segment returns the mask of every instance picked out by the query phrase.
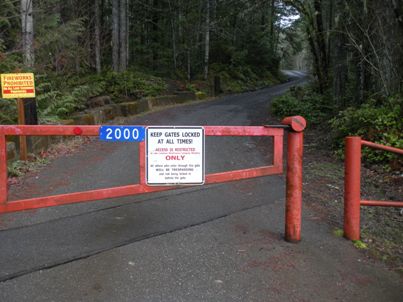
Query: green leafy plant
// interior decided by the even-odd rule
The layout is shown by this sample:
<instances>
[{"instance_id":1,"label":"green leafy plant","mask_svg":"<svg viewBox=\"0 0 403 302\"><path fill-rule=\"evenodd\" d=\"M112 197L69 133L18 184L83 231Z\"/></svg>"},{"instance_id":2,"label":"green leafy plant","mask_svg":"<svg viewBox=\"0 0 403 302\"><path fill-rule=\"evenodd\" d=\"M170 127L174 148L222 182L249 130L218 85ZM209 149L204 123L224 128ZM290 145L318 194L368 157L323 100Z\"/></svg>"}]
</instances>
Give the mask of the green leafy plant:
<instances>
[{"instance_id":1,"label":"green leafy plant","mask_svg":"<svg viewBox=\"0 0 403 302\"><path fill-rule=\"evenodd\" d=\"M161 93L166 89L166 85L164 81L160 78L149 75L144 74L137 72L127 71L122 73L108 72L100 77L99 80L105 82L105 93L114 97L115 101L119 102L119 101L125 99L121 97L138 98L144 96L155 96Z\"/></svg>"},{"instance_id":2,"label":"green leafy plant","mask_svg":"<svg viewBox=\"0 0 403 302\"><path fill-rule=\"evenodd\" d=\"M353 242L354 246L358 249L366 249L368 248L367 244L363 242L360 240L354 240Z\"/></svg>"},{"instance_id":3,"label":"green leafy plant","mask_svg":"<svg viewBox=\"0 0 403 302\"><path fill-rule=\"evenodd\" d=\"M344 233L345 232L341 229L338 228L334 230L333 233L336 237L343 237Z\"/></svg>"},{"instance_id":4,"label":"green leafy plant","mask_svg":"<svg viewBox=\"0 0 403 302\"><path fill-rule=\"evenodd\" d=\"M40 83L37 87L37 99L39 114L42 120L56 120L59 118L64 118L76 111L85 107L85 103L88 98L100 94L104 88L104 83L97 83L81 85L65 91L61 91L50 82L45 81Z\"/></svg>"},{"instance_id":5,"label":"green leafy plant","mask_svg":"<svg viewBox=\"0 0 403 302\"><path fill-rule=\"evenodd\" d=\"M215 63L210 66L210 74L212 79L215 76L219 76L221 80L222 89L226 92L241 92L269 86L279 82L273 74L266 70L262 70L254 68L248 65L238 65L230 64L226 65L220 64Z\"/></svg>"},{"instance_id":6,"label":"green leafy plant","mask_svg":"<svg viewBox=\"0 0 403 302\"><path fill-rule=\"evenodd\" d=\"M18 177L22 176L28 172L32 171L36 171L42 167L43 166L49 163L49 161L45 158L37 157L32 161L19 161L21 160L14 161L9 164L8 165L8 173L9 177Z\"/></svg>"},{"instance_id":7,"label":"green leafy plant","mask_svg":"<svg viewBox=\"0 0 403 302\"><path fill-rule=\"evenodd\" d=\"M334 141L337 148L342 151L344 138L351 135L360 136L364 139L377 143L389 146L393 146L399 148L403 148L403 139L402 135L403 129L403 97L391 97L379 104L374 100L370 100L357 108L350 107L342 111L330 121ZM363 148L363 157L365 161L372 163L386 163L398 158L393 153L374 150L375 149Z\"/></svg>"},{"instance_id":8,"label":"green leafy plant","mask_svg":"<svg viewBox=\"0 0 403 302\"><path fill-rule=\"evenodd\" d=\"M195 94L197 99L200 100L204 99L208 96L203 92L201 91L197 91Z\"/></svg>"},{"instance_id":9,"label":"green leafy plant","mask_svg":"<svg viewBox=\"0 0 403 302\"><path fill-rule=\"evenodd\" d=\"M315 93L311 88L294 87L287 93L275 99L272 103L271 110L274 115L281 117L300 115L304 117L310 125L318 125L325 122L334 110L334 106L328 103L328 98L325 96Z\"/></svg>"}]
</instances>

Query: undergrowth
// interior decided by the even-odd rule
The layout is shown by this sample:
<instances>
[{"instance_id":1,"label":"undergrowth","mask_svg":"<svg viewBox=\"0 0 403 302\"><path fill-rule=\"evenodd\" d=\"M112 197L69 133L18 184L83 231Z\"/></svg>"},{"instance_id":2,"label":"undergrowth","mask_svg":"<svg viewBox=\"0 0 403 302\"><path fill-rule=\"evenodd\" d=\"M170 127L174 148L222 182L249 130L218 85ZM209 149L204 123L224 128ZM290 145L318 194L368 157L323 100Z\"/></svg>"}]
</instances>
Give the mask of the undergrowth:
<instances>
[{"instance_id":1,"label":"undergrowth","mask_svg":"<svg viewBox=\"0 0 403 302\"><path fill-rule=\"evenodd\" d=\"M219 76L221 81L221 87L223 92L228 93L238 93L249 90L253 90L259 88L270 86L274 84L278 84L280 81L279 79L280 75L274 74L267 70L258 70L254 69L247 65L234 67L220 64L212 64L210 67L211 79L215 76Z\"/></svg>"},{"instance_id":2,"label":"undergrowth","mask_svg":"<svg viewBox=\"0 0 403 302\"><path fill-rule=\"evenodd\" d=\"M79 111L86 108L86 102L89 98L100 95L109 95L116 102L138 99L142 97L153 96L160 94L167 88L164 79L134 71L127 71L122 73L108 72L98 75L62 76L54 74L40 75L36 75L35 79L36 85L36 96L39 118L42 123L53 123L66 118L75 112ZM17 115L15 100L6 100L0 99L0 124L12 124L16 123Z\"/></svg>"},{"instance_id":3,"label":"undergrowth","mask_svg":"<svg viewBox=\"0 0 403 302\"><path fill-rule=\"evenodd\" d=\"M333 138L336 148L340 152L343 146L343 139L347 136L359 136L363 139L384 145L391 146L398 148L403 148L403 97L394 96L387 99L380 103L375 100L371 99L365 103L358 107L350 107L342 111L336 116L330 120L330 126L332 130ZM398 157L394 154L390 152L379 151L368 148L363 148L363 157L367 163L389 163L391 167L396 169L400 166Z\"/></svg>"},{"instance_id":4,"label":"undergrowth","mask_svg":"<svg viewBox=\"0 0 403 302\"><path fill-rule=\"evenodd\" d=\"M322 130L323 135L329 136L331 142L330 146L336 154L342 157L344 153L344 138L348 136L359 136L363 139L384 145L391 146L398 148L403 148L403 96L395 96L379 100L370 99L361 105L342 108L334 104L331 97L317 93L309 86L304 87L294 87L287 93L275 99L272 104L271 108L271 112L275 115L281 118L287 116L300 115L306 118L308 127L313 127ZM363 148L363 159L366 163L383 165L394 170L399 170L402 164L402 160L392 153L367 148Z\"/></svg>"}]
</instances>

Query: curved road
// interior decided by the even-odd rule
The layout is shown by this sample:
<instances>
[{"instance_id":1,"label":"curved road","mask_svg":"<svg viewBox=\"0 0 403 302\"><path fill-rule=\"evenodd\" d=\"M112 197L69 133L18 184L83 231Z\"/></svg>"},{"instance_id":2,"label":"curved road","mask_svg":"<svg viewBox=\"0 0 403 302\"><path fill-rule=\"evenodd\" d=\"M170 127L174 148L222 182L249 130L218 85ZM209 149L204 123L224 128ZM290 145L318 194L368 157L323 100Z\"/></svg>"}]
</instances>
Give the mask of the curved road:
<instances>
[{"instance_id":1,"label":"curved road","mask_svg":"<svg viewBox=\"0 0 403 302\"><path fill-rule=\"evenodd\" d=\"M0 301L333 301L399 301L401 294L399 278L381 266L367 262L347 241L333 237L327 225L318 221L313 213L304 212L303 241L297 245L285 243L282 239L284 220L284 180L281 175L230 183L188 188L172 191L4 215L0 216ZM70 156L58 158L36 175L25 178L22 184L11 187L10 198L21 198L138 183L138 152L136 143L106 143L92 141ZM302 78L281 85L243 94L227 96L213 101L165 109L133 118L127 124L168 125L261 125L267 122L268 107L272 98L283 93L292 85L303 83L306 79ZM271 140L266 138L221 138L207 138L206 145L206 173L263 165L271 162Z\"/></svg>"}]
</instances>

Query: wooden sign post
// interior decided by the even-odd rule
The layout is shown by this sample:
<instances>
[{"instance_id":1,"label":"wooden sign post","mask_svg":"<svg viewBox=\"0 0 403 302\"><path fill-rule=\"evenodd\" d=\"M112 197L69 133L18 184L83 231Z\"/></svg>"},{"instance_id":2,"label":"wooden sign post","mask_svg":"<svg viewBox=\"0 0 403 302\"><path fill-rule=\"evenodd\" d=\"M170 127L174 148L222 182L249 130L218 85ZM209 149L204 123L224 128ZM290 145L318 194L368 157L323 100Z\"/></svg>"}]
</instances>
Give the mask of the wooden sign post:
<instances>
[{"instance_id":1,"label":"wooden sign post","mask_svg":"<svg viewBox=\"0 0 403 302\"><path fill-rule=\"evenodd\" d=\"M25 125L25 114L24 103L22 99L20 98L17 99L18 121L18 124L21 125ZM27 160L27 155L28 151L27 150L27 141L26 136L19 136L20 150L20 160Z\"/></svg>"},{"instance_id":2,"label":"wooden sign post","mask_svg":"<svg viewBox=\"0 0 403 302\"><path fill-rule=\"evenodd\" d=\"M14 73L12 74L1 74L2 98L7 99L17 99L18 119L18 125L25 125L25 114L24 103L23 98L35 98L35 94L34 73ZM27 160L27 142L25 136L20 136L20 160Z\"/></svg>"}]
</instances>

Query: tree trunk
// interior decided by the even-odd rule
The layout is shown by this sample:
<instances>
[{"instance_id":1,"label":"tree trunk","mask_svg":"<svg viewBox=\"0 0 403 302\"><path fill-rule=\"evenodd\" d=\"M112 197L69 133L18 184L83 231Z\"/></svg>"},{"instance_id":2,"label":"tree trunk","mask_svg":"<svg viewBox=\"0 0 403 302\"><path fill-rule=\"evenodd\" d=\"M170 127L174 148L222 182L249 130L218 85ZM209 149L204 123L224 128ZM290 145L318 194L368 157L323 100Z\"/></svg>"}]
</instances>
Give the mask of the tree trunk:
<instances>
[{"instance_id":1,"label":"tree trunk","mask_svg":"<svg viewBox=\"0 0 403 302\"><path fill-rule=\"evenodd\" d=\"M210 41L210 0L206 0L206 16L205 35L205 45L204 64L204 79L207 80L208 76L209 59Z\"/></svg>"},{"instance_id":2,"label":"tree trunk","mask_svg":"<svg viewBox=\"0 0 403 302\"><path fill-rule=\"evenodd\" d=\"M314 0L315 32L316 39L315 40L317 47L317 51L320 67L320 74L319 78L320 80L319 85L322 94L324 92L328 84L328 60L326 42L322 16L322 0Z\"/></svg>"},{"instance_id":3,"label":"tree trunk","mask_svg":"<svg viewBox=\"0 0 403 302\"><path fill-rule=\"evenodd\" d=\"M275 14L275 0L271 0L270 7L270 30L269 28L270 35L269 39L270 41L270 45L271 55L275 54L274 53L275 46L274 43L274 32Z\"/></svg>"},{"instance_id":4,"label":"tree trunk","mask_svg":"<svg viewBox=\"0 0 403 302\"><path fill-rule=\"evenodd\" d=\"M126 0L126 40L125 38L126 44L126 69L128 68L130 59L130 5L129 1Z\"/></svg>"},{"instance_id":5,"label":"tree trunk","mask_svg":"<svg viewBox=\"0 0 403 302\"><path fill-rule=\"evenodd\" d=\"M32 12L33 8L33 0L21 0L21 11L22 33L22 39L23 55L24 65L27 67L32 68L35 62L34 51L33 42L34 44L34 39L33 16Z\"/></svg>"},{"instance_id":6,"label":"tree trunk","mask_svg":"<svg viewBox=\"0 0 403 302\"><path fill-rule=\"evenodd\" d=\"M119 31L119 41L120 49L119 54L120 52L119 63L119 71L122 72L126 71L127 67L127 0L120 0L120 11L119 18L120 16Z\"/></svg>"},{"instance_id":7,"label":"tree trunk","mask_svg":"<svg viewBox=\"0 0 403 302\"><path fill-rule=\"evenodd\" d=\"M187 78L190 83L191 80L191 55L189 47L187 50Z\"/></svg>"},{"instance_id":8,"label":"tree trunk","mask_svg":"<svg viewBox=\"0 0 403 302\"><path fill-rule=\"evenodd\" d=\"M344 0L336 0L335 7L335 26L333 58L333 93L335 101L339 105L345 106L346 83L347 81L347 54L346 45L347 43L345 35L343 32L344 14Z\"/></svg>"},{"instance_id":9,"label":"tree trunk","mask_svg":"<svg viewBox=\"0 0 403 302\"><path fill-rule=\"evenodd\" d=\"M170 17L171 33L172 54L174 72L176 72L177 68L177 58L176 41L176 37L175 20L175 16L176 16L175 12L172 7L171 1L169 0L168 1L170 13Z\"/></svg>"},{"instance_id":10,"label":"tree trunk","mask_svg":"<svg viewBox=\"0 0 403 302\"><path fill-rule=\"evenodd\" d=\"M321 84L323 81L321 76L322 76L320 64L320 61L316 45L315 43L313 29L311 29L309 25L306 25L306 29L305 29L307 34L308 40L309 45L312 56L313 56L314 74L316 74L319 86L319 89L322 94L323 91L323 86L322 88Z\"/></svg>"},{"instance_id":11,"label":"tree trunk","mask_svg":"<svg viewBox=\"0 0 403 302\"><path fill-rule=\"evenodd\" d=\"M330 68L331 64L331 53L333 38L332 40L331 34L333 33L333 29L334 23L333 25L334 17L334 5L335 0L330 0L328 4L326 17L327 21L326 36L326 42L327 50L326 48L327 58L327 64Z\"/></svg>"},{"instance_id":12,"label":"tree trunk","mask_svg":"<svg viewBox=\"0 0 403 302\"><path fill-rule=\"evenodd\" d=\"M99 4L99 0L95 0L94 4L95 10L95 27L94 25L95 33L95 57L96 69L97 73L101 73L101 55L100 48L101 50L100 43L100 17Z\"/></svg>"},{"instance_id":13,"label":"tree trunk","mask_svg":"<svg viewBox=\"0 0 403 302\"><path fill-rule=\"evenodd\" d=\"M119 41L119 0L112 0L112 67L113 71L118 72L119 70L119 46L120 48Z\"/></svg>"},{"instance_id":14,"label":"tree trunk","mask_svg":"<svg viewBox=\"0 0 403 302\"><path fill-rule=\"evenodd\" d=\"M403 28L403 1L401 0L392 0L393 9L396 17L396 19L402 30Z\"/></svg>"},{"instance_id":15,"label":"tree trunk","mask_svg":"<svg viewBox=\"0 0 403 302\"><path fill-rule=\"evenodd\" d=\"M150 46L151 57L150 55L152 71L153 70L155 70L157 66L158 60L158 52L155 46L156 46L159 41L157 36L158 28L159 17L158 12L159 2L154 0L149 0L150 14L150 27L149 31L150 33Z\"/></svg>"}]
</instances>

